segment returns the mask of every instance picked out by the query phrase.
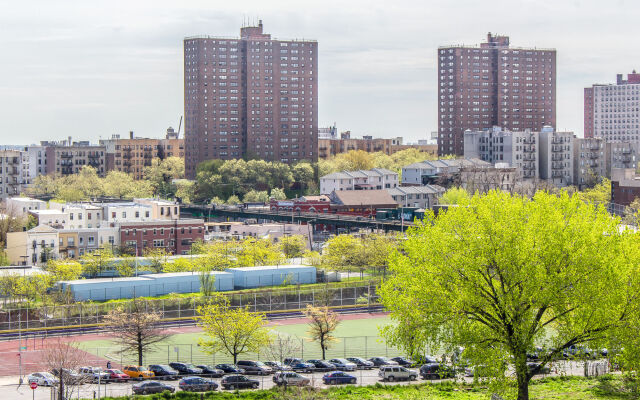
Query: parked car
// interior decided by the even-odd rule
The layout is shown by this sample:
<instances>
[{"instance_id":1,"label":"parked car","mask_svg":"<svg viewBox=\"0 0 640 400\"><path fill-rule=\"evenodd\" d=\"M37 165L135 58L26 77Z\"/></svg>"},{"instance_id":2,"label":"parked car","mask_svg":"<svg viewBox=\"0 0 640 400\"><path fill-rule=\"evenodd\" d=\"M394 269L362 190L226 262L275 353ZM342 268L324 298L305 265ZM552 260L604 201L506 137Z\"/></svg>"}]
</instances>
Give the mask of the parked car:
<instances>
[{"instance_id":1,"label":"parked car","mask_svg":"<svg viewBox=\"0 0 640 400\"><path fill-rule=\"evenodd\" d=\"M179 372L179 374L184 375L197 375L202 374L203 371L192 364L188 363L174 362L172 362L168 364L170 367Z\"/></svg>"},{"instance_id":2,"label":"parked car","mask_svg":"<svg viewBox=\"0 0 640 400\"><path fill-rule=\"evenodd\" d=\"M222 378L221 383L222 388L228 390L243 389L250 388L257 389L260 385L259 381L250 379L243 375L229 375Z\"/></svg>"},{"instance_id":3,"label":"parked car","mask_svg":"<svg viewBox=\"0 0 640 400\"><path fill-rule=\"evenodd\" d=\"M314 371L319 372L323 372L336 370L336 367L331 363L324 360L315 359L311 359L306 361L314 366Z\"/></svg>"},{"instance_id":4,"label":"parked car","mask_svg":"<svg viewBox=\"0 0 640 400\"><path fill-rule=\"evenodd\" d=\"M224 375L224 371L220 369L218 369L209 365L197 365L196 367L201 369L202 371L202 375L205 376L216 378L222 377Z\"/></svg>"},{"instance_id":5,"label":"parked car","mask_svg":"<svg viewBox=\"0 0 640 400\"><path fill-rule=\"evenodd\" d=\"M416 380L418 375L418 371L410 370L401 366L381 366L378 373L379 377L384 381L392 382L396 380Z\"/></svg>"},{"instance_id":6,"label":"parked car","mask_svg":"<svg viewBox=\"0 0 640 400\"><path fill-rule=\"evenodd\" d=\"M226 374L241 374L245 373L245 371L234 364L219 364L215 366L215 368L221 370Z\"/></svg>"},{"instance_id":7,"label":"parked car","mask_svg":"<svg viewBox=\"0 0 640 400\"><path fill-rule=\"evenodd\" d=\"M213 380L200 377L185 377L179 381L178 385L182 391L201 392L214 391L218 388L218 384Z\"/></svg>"},{"instance_id":8,"label":"parked car","mask_svg":"<svg viewBox=\"0 0 640 400\"><path fill-rule=\"evenodd\" d=\"M155 376L153 372L148 370L145 366L136 366L130 365L123 368L123 372L128 375L133 379L141 380L147 378L151 378Z\"/></svg>"},{"instance_id":9,"label":"parked car","mask_svg":"<svg viewBox=\"0 0 640 400\"><path fill-rule=\"evenodd\" d=\"M293 371L306 373L310 373L314 372L315 368L314 364L306 362L300 361L301 362L296 362L289 365Z\"/></svg>"},{"instance_id":10,"label":"parked car","mask_svg":"<svg viewBox=\"0 0 640 400\"><path fill-rule=\"evenodd\" d=\"M278 361L265 361L264 364L270 367L274 372L277 371L291 371L292 369L291 367L282 363Z\"/></svg>"},{"instance_id":11,"label":"parked car","mask_svg":"<svg viewBox=\"0 0 640 400\"><path fill-rule=\"evenodd\" d=\"M99 367L78 367L78 373L83 377L86 382L108 382L110 374L105 372Z\"/></svg>"},{"instance_id":12,"label":"parked car","mask_svg":"<svg viewBox=\"0 0 640 400\"><path fill-rule=\"evenodd\" d=\"M237 367L244 369L246 374L267 375L272 373L274 371L270 367L263 363L259 361L241 360L237 362Z\"/></svg>"},{"instance_id":13,"label":"parked car","mask_svg":"<svg viewBox=\"0 0 640 400\"><path fill-rule=\"evenodd\" d=\"M378 367L386 365L398 365L398 363L386 357L375 357L368 359L375 365L373 366Z\"/></svg>"},{"instance_id":14,"label":"parked car","mask_svg":"<svg viewBox=\"0 0 640 400\"><path fill-rule=\"evenodd\" d=\"M167 380L170 379L179 379L179 372L168 365L160 364L152 364L154 365L149 365L148 369L153 372L156 378Z\"/></svg>"},{"instance_id":15,"label":"parked car","mask_svg":"<svg viewBox=\"0 0 640 400\"><path fill-rule=\"evenodd\" d=\"M329 360L329 363L333 364L337 370L348 371L354 371L357 369L357 365L343 358L336 358Z\"/></svg>"},{"instance_id":16,"label":"parked car","mask_svg":"<svg viewBox=\"0 0 640 400\"><path fill-rule=\"evenodd\" d=\"M131 378L130 376L126 374L122 371L118 369L108 369L104 371L109 374L109 381L114 382L128 382Z\"/></svg>"},{"instance_id":17,"label":"parked car","mask_svg":"<svg viewBox=\"0 0 640 400\"><path fill-rule=\"evenodd\" d=\"M374 368L374 363L363 358L357 357L347 357L347 360L355 364L356 364L357 368L360 369L365 369L369 370Z\"/></svg>"},{"instance_id":18,"label":"parked car","mask_svg":"<svg viewBox=\"0 0 640 400\"><path fill-rule=\"evenodd\" d=\"M59 379L52 374L48 372L35 372L27 376L27 382L30 383L34 382L40 386L53 386L59 384Z\"/></svg>"},{"instance_id":19,"label":"parked car","mask_svg":"<svg viewBox=\"0 0 640 400\"><path fill-rule=\"evenodd\" d=\"M542 366L542 364L537 362L527 362L527 367L529 371L529 373L533 373L535 375L542 374L547 375L545 374L550 374L551 370L549 366L546 365Z\"/></svg>"},{"instance_id":20,"label":"parked car","mask_svg":"<svg viewBox=\"0 0 640 400\"><path fill-rule=\"evenodd\" d=\"M84 377L74 371L67 369L63 368L62 370L54 369L50 372L59 379L63 379L66 384L75 385L84 383Z\"/></svg>"},{"instance_id":21,"label":"parked car","mask_svg":"<svg viewBox=\"0 0 640 400\"><path fill-rule=\"evenodd\" d=\"M352 384L356 384L357 380L355 376L348 374L342 371L335 371L324 374L322 378L324 384L343 384L347 383Z\"/></svg>"},{"instance_id":22,"label":"parked car","mask_svg":"<svg viewBox=\"0 0 640 400\"><path fill-rule=\"evenodd\" d=\"M437 362L430 362L422 365L419 371L422 379L442 379L453 378L455 375L455 370L448 366L440 363L436 361ZM435 361L434 359L429 361Z\"/></svg>"},{"instance_id":23,"label":"parked car","mask_svg":"<svg viewBox=\"0 0 640 400\"><path fill-rule=\"evenodd\" d=\"M410 367L416 364L415 363L413 360L403 357L394 357L390 359L398 363L398 365L399 365L403 367Z\"/></svg>"},{"instance_id":24,"label":"parked car","mask_svg":"<svg viewBox=\"0 0 640 400\"><path fill-rule=\"evenodd\" d=\"M283 362L286 365L290 365L292 364L304 362L301 358L285 358Z\"/></svg>"},{"instance_id":25,"label":"parked car","mask_svg":"<svg viewBox=\"0 0 640 400\"><path fill-rule=\"evenodd\" d=\"M292 371L279 371L274 374L272 379L275 384L279 386L305 386L310 383L310 379Z\"/></svg>"},{"instance_id":26,"label":"parked car","mask_svg":"<svg viewBox=\"0 0 640 400\"><path fill-rule=\"evenodd\" d=\"M168 391L172 393L175 392L175 388L173 386L157 381L152 380L148 381L142 382L132 385L132 390L134 394L150 394L161 393L165 391Z\"/></svg>"}]
</instances>

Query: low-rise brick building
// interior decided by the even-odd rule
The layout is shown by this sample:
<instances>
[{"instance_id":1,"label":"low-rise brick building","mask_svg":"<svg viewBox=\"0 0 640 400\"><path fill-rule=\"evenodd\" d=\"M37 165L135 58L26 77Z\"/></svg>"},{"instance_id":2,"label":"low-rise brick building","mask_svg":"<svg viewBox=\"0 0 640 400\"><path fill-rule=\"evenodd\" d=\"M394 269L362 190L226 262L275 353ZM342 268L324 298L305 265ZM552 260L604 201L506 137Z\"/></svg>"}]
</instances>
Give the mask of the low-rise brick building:
<instances>
[{"instance_id":1,"label":"low-rise brick building","mask_svg":"<svg viewBox=\"0 0 640 400\"><path fill-rule=\"evenodd\" d=\"M144 255L145 250L152 249L163 249L172 254L186 254L190 251L192 243L198 240L204 240L204 221L201 219L185 219L181 220L165 220L155 221L133 222L124 223L120 224L120 242L124 249L126 249L139 256Z\"/></svg>"}]
</instances>

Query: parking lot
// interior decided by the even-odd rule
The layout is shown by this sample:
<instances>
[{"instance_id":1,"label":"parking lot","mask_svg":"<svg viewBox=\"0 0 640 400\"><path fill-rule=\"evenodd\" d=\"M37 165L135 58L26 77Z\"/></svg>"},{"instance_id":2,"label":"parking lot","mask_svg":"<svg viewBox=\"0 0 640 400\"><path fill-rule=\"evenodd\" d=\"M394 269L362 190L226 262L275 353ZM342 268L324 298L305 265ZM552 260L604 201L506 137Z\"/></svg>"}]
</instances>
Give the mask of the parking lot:
<instances>
[{"instance_id":1,"label":"parking lot","mask_svg":"<svg viewBox=\"0 0 640 400\"><path fill-rule=\"evenodd\" d=\"M28 384L17 385L19 377L4 377L0 379L0 399L30 399L51 400L51 389L46 387L39 387L33 391ZM132 383L109 383L100 385L94 384L84 384L77 387L73 394L73 399L92 399L107 396L123 396L132 394ZM551 376L564 375L584 375L584 363L580 361L562 361L551 366ZM370 370L359 370L349 373L357 378L357 385L372 385L381 381L378 375L378 368ZM328 388L322 381L323 372L301 374L311 379L310 386L318 388ZM255 380L260 383L259 389L268 389L273 387L272 375L248 377ZM389 385L403 385L427 382L440 383L438 380L426 381L419 378L415 381L384 382ZM164 382L175 387L178 392L178 380L163 381ZM219 384L221 379L217 377L214 381ZM465 377L468 382L473 378ZM411 368L417 372L419 368Z\"/></svg>"}]
</instances>

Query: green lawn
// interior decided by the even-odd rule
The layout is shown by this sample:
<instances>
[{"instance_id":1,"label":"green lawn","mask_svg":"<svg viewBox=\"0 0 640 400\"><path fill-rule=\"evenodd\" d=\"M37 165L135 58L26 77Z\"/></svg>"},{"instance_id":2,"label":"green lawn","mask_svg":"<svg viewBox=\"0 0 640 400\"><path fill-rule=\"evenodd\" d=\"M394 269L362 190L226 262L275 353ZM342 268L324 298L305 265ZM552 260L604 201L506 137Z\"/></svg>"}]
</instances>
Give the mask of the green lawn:
<instances>
[{"instance_id":1,"label":"green lawn","mask_svg":"<svg viewBox=\"0 0 640 400\"><path fill-rule=\"evenodd\" d=\"M342 321L336 330L335 335L338 339L327 353L327 358L354 356L370 357L379 355L386 356L392 356L401 355L402 352L394 348L389 348L379 336L378 327L391 323L390 317L373 317L369 318ZM152 352L145 356L145 364L164 363L175 361L181 361L197 363L215 363L226 362L231 359L223 354L207 355L202 352L197 344L202 334L198 332L175 335L168 340L166 344L160 345ZM321 358L321 353L318 345L307 340L307 324L282 324L275 320L272 330L288 334L300 339L301 347L298 356L306 359ZM119 348L115 342L105 339L80 342L78 346L91 353L109 359L122 364L133 362L136 358L131 355L123 355L118 352ZM255 358L255 355L249 354L242 358Z\"/></svg>"},{"instance_id":2,"label":"green lawn","mask_svg":"<svg viewBox=\"0 0 640 400\"><path fill-rule=\"evenodd\" d=\"M445 383L443 384L435 383L406 386L396 386L376 384L372 386L356 387L351 386L312 391L302 389L292 388L285 392L281 389L263 390L235 393L208 393L202 397L198 394L183 393L161 398L191 400L202 399L287 400L291 399L304 400L375 400L379 399L392 400L420 400L424 399L435 400L485 400L490 398L491 392L483 385ZM631 395L624 393L613 393L602 389L600 381L596 379L578 378L548 378L534 383L530 387L530 398L538 400L598 400L633 399ZM135 398L146 399L159 398L161 397L141 396ZM105 400L124 400L124 398L113 399L105 397ZM614 384L620 385L617 379ZM505 396L505 400L513 397Z\"/></svg>"}]
</instances>

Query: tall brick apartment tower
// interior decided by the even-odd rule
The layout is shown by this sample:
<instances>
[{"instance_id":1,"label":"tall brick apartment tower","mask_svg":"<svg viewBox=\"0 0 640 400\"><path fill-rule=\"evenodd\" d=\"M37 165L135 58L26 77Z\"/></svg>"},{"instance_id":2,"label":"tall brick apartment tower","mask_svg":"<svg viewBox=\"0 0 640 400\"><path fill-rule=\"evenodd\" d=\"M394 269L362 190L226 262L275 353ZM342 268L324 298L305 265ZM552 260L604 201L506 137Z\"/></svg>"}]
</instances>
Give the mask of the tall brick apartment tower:
<instances>
[{"instance_id":1,"label":"tall brick apartment tower","mask_svg":"<svg viewBox=\"0 0 640 400\"><path fill-rule=\"evenodd\" d=\"M546 125L556 126L556 51L552 49L513 48L509 46L509 36L495 36L489 33L486 42L477 47L454 46L438 48L438 155L454 154L463 156L464 146L464 131L468 129L475 131L498 126L510 131L539 130Z\"/></svg>"},{"instance_id":2,"label":"tall brick apartment tower","mask_svg":"<svg viewBox=\"0 0 640 400\"><path fill-rule=\"evenodd\" d=\"M194 179L198 163L211 159L224 159L253 158L290 163L302 160L317 160L318 76L318 47L316 41L276 40L264 32L261 20L257 26L242 27L240 38L230 38L202 36L184 38L185 156L185 173L187 178Z\"/></svg>"}]
</instances>

